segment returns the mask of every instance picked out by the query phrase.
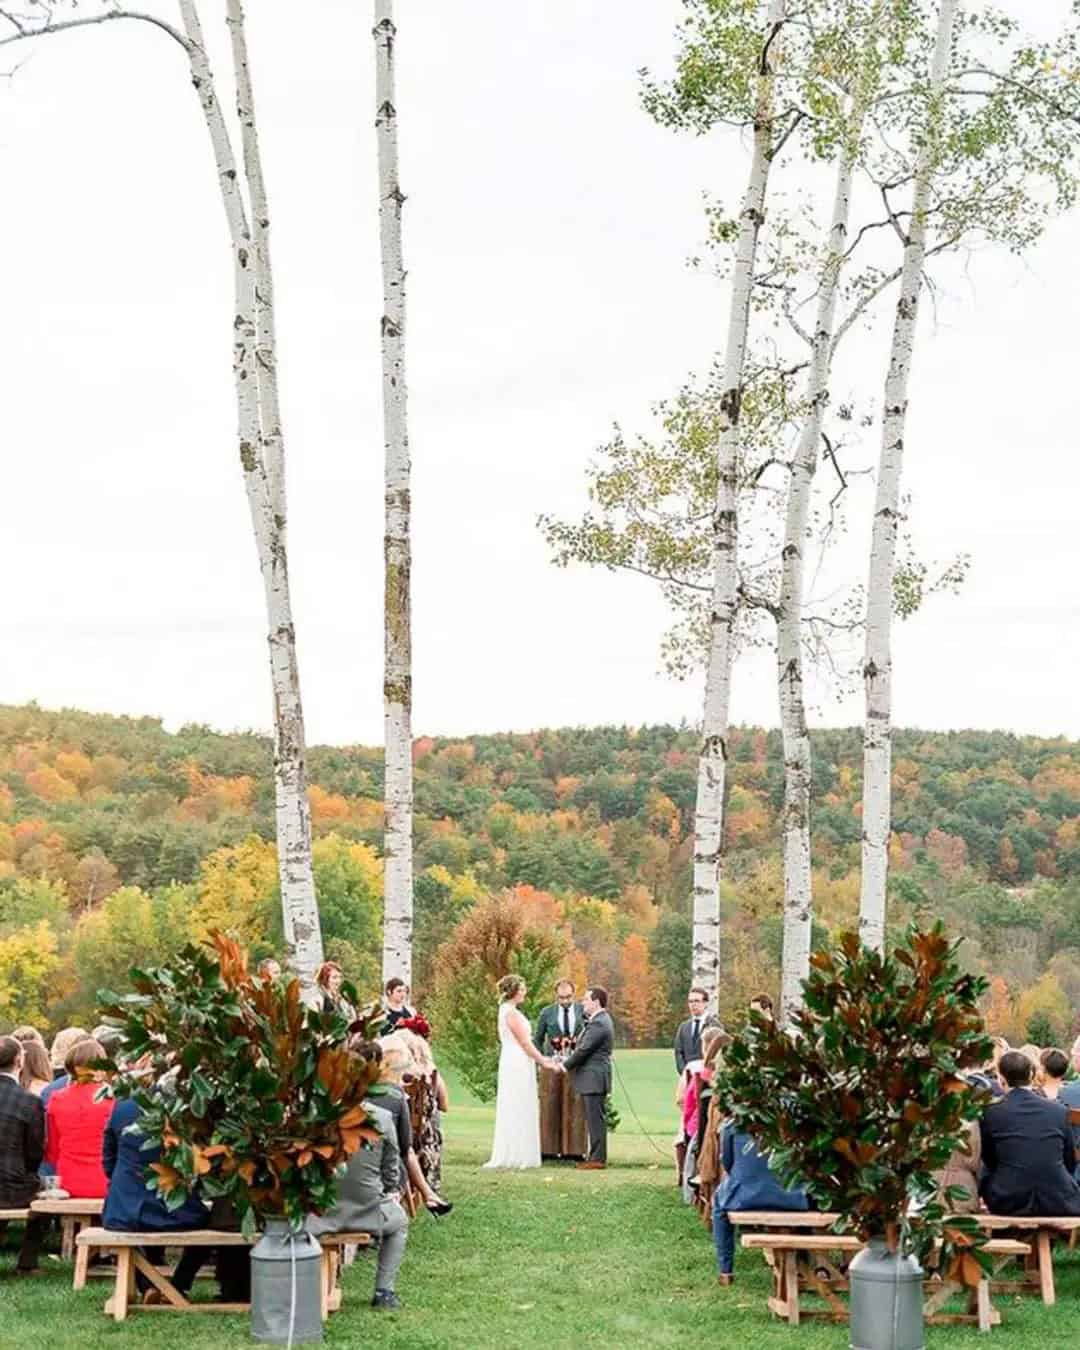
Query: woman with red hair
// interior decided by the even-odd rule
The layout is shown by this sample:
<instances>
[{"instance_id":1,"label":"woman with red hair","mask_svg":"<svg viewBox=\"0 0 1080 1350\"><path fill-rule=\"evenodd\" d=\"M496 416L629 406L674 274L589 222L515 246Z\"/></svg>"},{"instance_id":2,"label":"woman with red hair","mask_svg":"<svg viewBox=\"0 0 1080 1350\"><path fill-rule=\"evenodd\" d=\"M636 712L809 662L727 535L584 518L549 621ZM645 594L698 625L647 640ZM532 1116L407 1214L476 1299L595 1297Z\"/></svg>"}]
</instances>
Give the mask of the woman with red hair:
<instances>
[{"instance_id":1,"label":"woman with red hair","mask_svg":"<svg viewBox=\"0 0 1080 1350\"><path fill-rule=\"evenodd\" d=\"M356 1010L350 1002L344 998L341 991L344 980L342 968L335 961L325 961L319 968L316 975L316 982L323 995L323 1012L336 1012L351 1024L355 1020Z\"/></svg>"}]
</instances>

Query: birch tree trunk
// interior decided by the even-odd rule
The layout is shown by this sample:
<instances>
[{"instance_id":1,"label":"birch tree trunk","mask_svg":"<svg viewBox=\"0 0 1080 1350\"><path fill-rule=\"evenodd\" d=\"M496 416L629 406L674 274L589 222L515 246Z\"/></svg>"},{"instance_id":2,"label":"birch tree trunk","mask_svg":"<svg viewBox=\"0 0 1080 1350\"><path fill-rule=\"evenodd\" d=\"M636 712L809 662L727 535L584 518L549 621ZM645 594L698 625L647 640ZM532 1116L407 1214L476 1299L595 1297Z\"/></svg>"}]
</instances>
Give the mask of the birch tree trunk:
<instances>
[{"instance_id":1,"label":"birch tree trunk","mask_svg":"<svg viewBox=\"0 0 1080 1350\"><path fill-rule=\"evenodd\" d=\"M255 136L254 111L244 43L243 16L238 0L228 0L241 117L251 122L244 132L245 150L250 146L260 188L252 188L252 201L263 243L262 262L249 227L232 147L207 58L196 0L179 0L193 80L210 137L230 235L234 269L234 377L238 418L239 455L264 588L274 709L274 766L277 844L283 920L288 962L309 996L323 951L312 867L310 813L307 792L304 727L286 556L282 445L276 409L276 376L270 424L278 440L274 460L267 460L263 438L261 393L267 386L266 371L274 372L273 315L260 326L258 277L263 270L269 279L268 217ZM259 334L268 341L269 362L260 381ZM272 286L262 293L272 302Z\"/></svg>"},{"instance_id":2,"label":"birch tree trunk","mask_svg":"<svg viewBox=\"0 0 1080 1350\"><path fill-rule=\"evenodd\" d=\"M904 246L903 263L885 390L883 426L872 531L867 598L863 671L865 702L863 766L862 865L859 926L864 945L882 951L885 937L888 852L891 824L891 749L892 671L891 634L896 547L909 383L927 243L927 216L931 189L940 154L939 119L957 17L960 9L959 0L941 0L932 70L925 136L917 156L910 223Z\"/></svg>"},{"instance_id":3,"label":"birch tree trunk","mask_svg":"<svg viewBox=\"0 0 1080 1350\"><path fill-rule=\"evenodd\" d=\"M402 207L405 199L399 184L394 54L396 36L392 0L375 0L376 126L378 149L380 243L384 310L381 322L383 400L385 447L385 599L384 603L385 857L383 978L399 977L411 985L413 904L412 812L413 808L412 741L410 467L407 425L407 392L405 362L405 277L402 242Z\"/></svg>"},{"instance_id":4,"label":"birch tree trunk","mask_svg":"<svg viewBox=\"0 0 1080 1350\"><path fill-rule=\"evenodd\" d=\"M772 0L768 9L755 108L751 165L740 214L724 360L721 406L724 419L717 452L718 481L713 523L713 589L694 826L692 984L705 990L712 1002L717 992L720 961L720 874L723 837L723 813L738 584L738 531L737 492L740 421L752 291L759 233L763 222L774 140L775 76L789 0Z\"/></svg>"},{"instance_id":5,"label":"birch tree trunk","mask_svg":"<svg viewBox=\"0 0 1080 1350\"><path fill-rule=\"evenodd\" d=\"M827 403L839 283L845 260L854 172L873 85L872 75L883 12L883 0L876 0L868 20L867 44L851 100L839 156L829 231L819 281L803 419L788 492L777 621L778 694L784 756L784 804L782 814L784 890L780 1021L785 1024L802 1003L802 983L808 977L812 934L812 894L810 825L811 749L806 717L802 661L802 633L805 551L812 486L818 460Z\"/></svg>"}]
</instances>

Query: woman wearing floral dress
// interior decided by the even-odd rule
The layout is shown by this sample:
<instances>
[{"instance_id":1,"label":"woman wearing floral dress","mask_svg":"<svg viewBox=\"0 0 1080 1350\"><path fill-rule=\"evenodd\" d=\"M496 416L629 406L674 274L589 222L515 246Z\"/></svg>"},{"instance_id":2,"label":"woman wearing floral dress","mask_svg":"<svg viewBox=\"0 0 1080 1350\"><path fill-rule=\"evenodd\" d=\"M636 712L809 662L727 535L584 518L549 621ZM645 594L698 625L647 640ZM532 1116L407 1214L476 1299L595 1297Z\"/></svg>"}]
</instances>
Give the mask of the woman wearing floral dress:
<instances>
[{"instance_id":1,"label":"woman wearing floral dress","mask_svg":"<svg viewBox=\"0 0 1080 1350\"><path fill-rule=\"evenodd\" d=\"M410 1099L415 1102L414 1134L414 1149L425 1179L434 1191L441 1193L441 1164L443 1141L441 1126L441 1114L448 1109L448 1098L445 1083L436 1067L429 1042L430 1027L425 1018L416 1016L397 1024L397 1035L406 1038L412 1058L415 1089L410 1090Z\"/></svg>"}]
</instances>

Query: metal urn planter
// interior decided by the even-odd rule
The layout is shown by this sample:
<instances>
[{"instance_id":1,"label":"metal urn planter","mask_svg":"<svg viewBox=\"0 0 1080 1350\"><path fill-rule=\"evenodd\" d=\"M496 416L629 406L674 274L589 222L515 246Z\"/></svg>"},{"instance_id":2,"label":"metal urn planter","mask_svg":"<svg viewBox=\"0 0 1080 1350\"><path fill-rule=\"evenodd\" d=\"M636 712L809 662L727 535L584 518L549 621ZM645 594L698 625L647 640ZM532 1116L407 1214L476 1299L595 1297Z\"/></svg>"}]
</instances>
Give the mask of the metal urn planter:
<instances>
[{"instance_id":1,"label":"metal urn planter","mask_svg":"<svg viewBox=\"0 0 1080 1350\"><path fill-rule=\"evenodd\" d=\"M848 1271L850 1297L849 1310L850 1350L925 1350L923 1305L923 1270L913 1256L890 1251L884 1239L872 1239L852 1261Z\"/></svg>"},{"instance_id":2,"label":"metal urn planter","mask_svg":"<svg viewBox=\"0 0 1080 1350\"><path fill-rule=\"evenodd\" d=\"M251 1307L251 1327L254 1340L269 1344L296 1345L323 1342L323 1327L321 1313L321 1247L305 1227L297 1231L284 1218L267 1218L264 1232L251 1251L252 1296Z\"/></svg>"}]
</instances>

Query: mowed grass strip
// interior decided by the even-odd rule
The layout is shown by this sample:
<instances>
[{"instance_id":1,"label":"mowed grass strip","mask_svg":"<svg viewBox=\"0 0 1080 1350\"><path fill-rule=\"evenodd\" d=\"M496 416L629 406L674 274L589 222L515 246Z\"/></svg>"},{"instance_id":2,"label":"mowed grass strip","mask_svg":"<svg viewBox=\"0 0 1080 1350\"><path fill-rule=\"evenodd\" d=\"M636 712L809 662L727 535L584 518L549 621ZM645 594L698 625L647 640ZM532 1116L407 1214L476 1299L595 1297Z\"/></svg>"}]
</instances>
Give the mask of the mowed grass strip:
<instances>
[{"instance_id":1,"label":"mowed grass strip","mask_svg":"<svg viewBox=\"0 0 1080 1350\"><path fill-rule=\"evenodd\" d=\"M453 1215L439 1223L422 1214L414 1226L399 1288L407 1307L399 1314L376 1313L367 1306L373 1285L373 1262L363 1257L347 1272L345 1306L328 1324L325 1343L331 1346L434 1350L553 1350L581 1346L679 1346L700 1343L726 1350L844 1350L848 1343L846 1327L808 1323L792 1329L767 1314L768 1275L760 1254L739 1253L736 1284L728 1290L716 1286L710 1238L697 1216L681 1204L673 1185L670 1144L675 1122L672 1060L667 1051L623 1052L618 1056L622 1081L651 1139L642 1132L617 1089L616 1102L624 1123L612 1140L612 1168L606 1173L579 1173L562 1165L522 1174L486 1173L479 1168L490 1147L494 1110L476 1103L450 1078L453 1108L446 1118L447 1156L445 1191L456 1205ZM94 1280L80 1295L71 1293L70 1268L50 1260L48 1277L24 1284L13 1279L14 1233L9 1235L0 1259L0 1346L44 1350L105 1346L179 1349L251 1345L246 1318L137 1312L119 1327L102 1314L108 1283ZM1063 1251L1057 1259L1059 1305L1047 1310L1035 1299L997 1299L1005 1322L991 1334L998 1350L1036 1350L1080 1344L1080 1257ZM933 1328L927 1333L930 1350L988 1345L974 1328ZM199 1295L208 1296L214 1285L200 1281Z\"/></svg>"}]
</instances>

